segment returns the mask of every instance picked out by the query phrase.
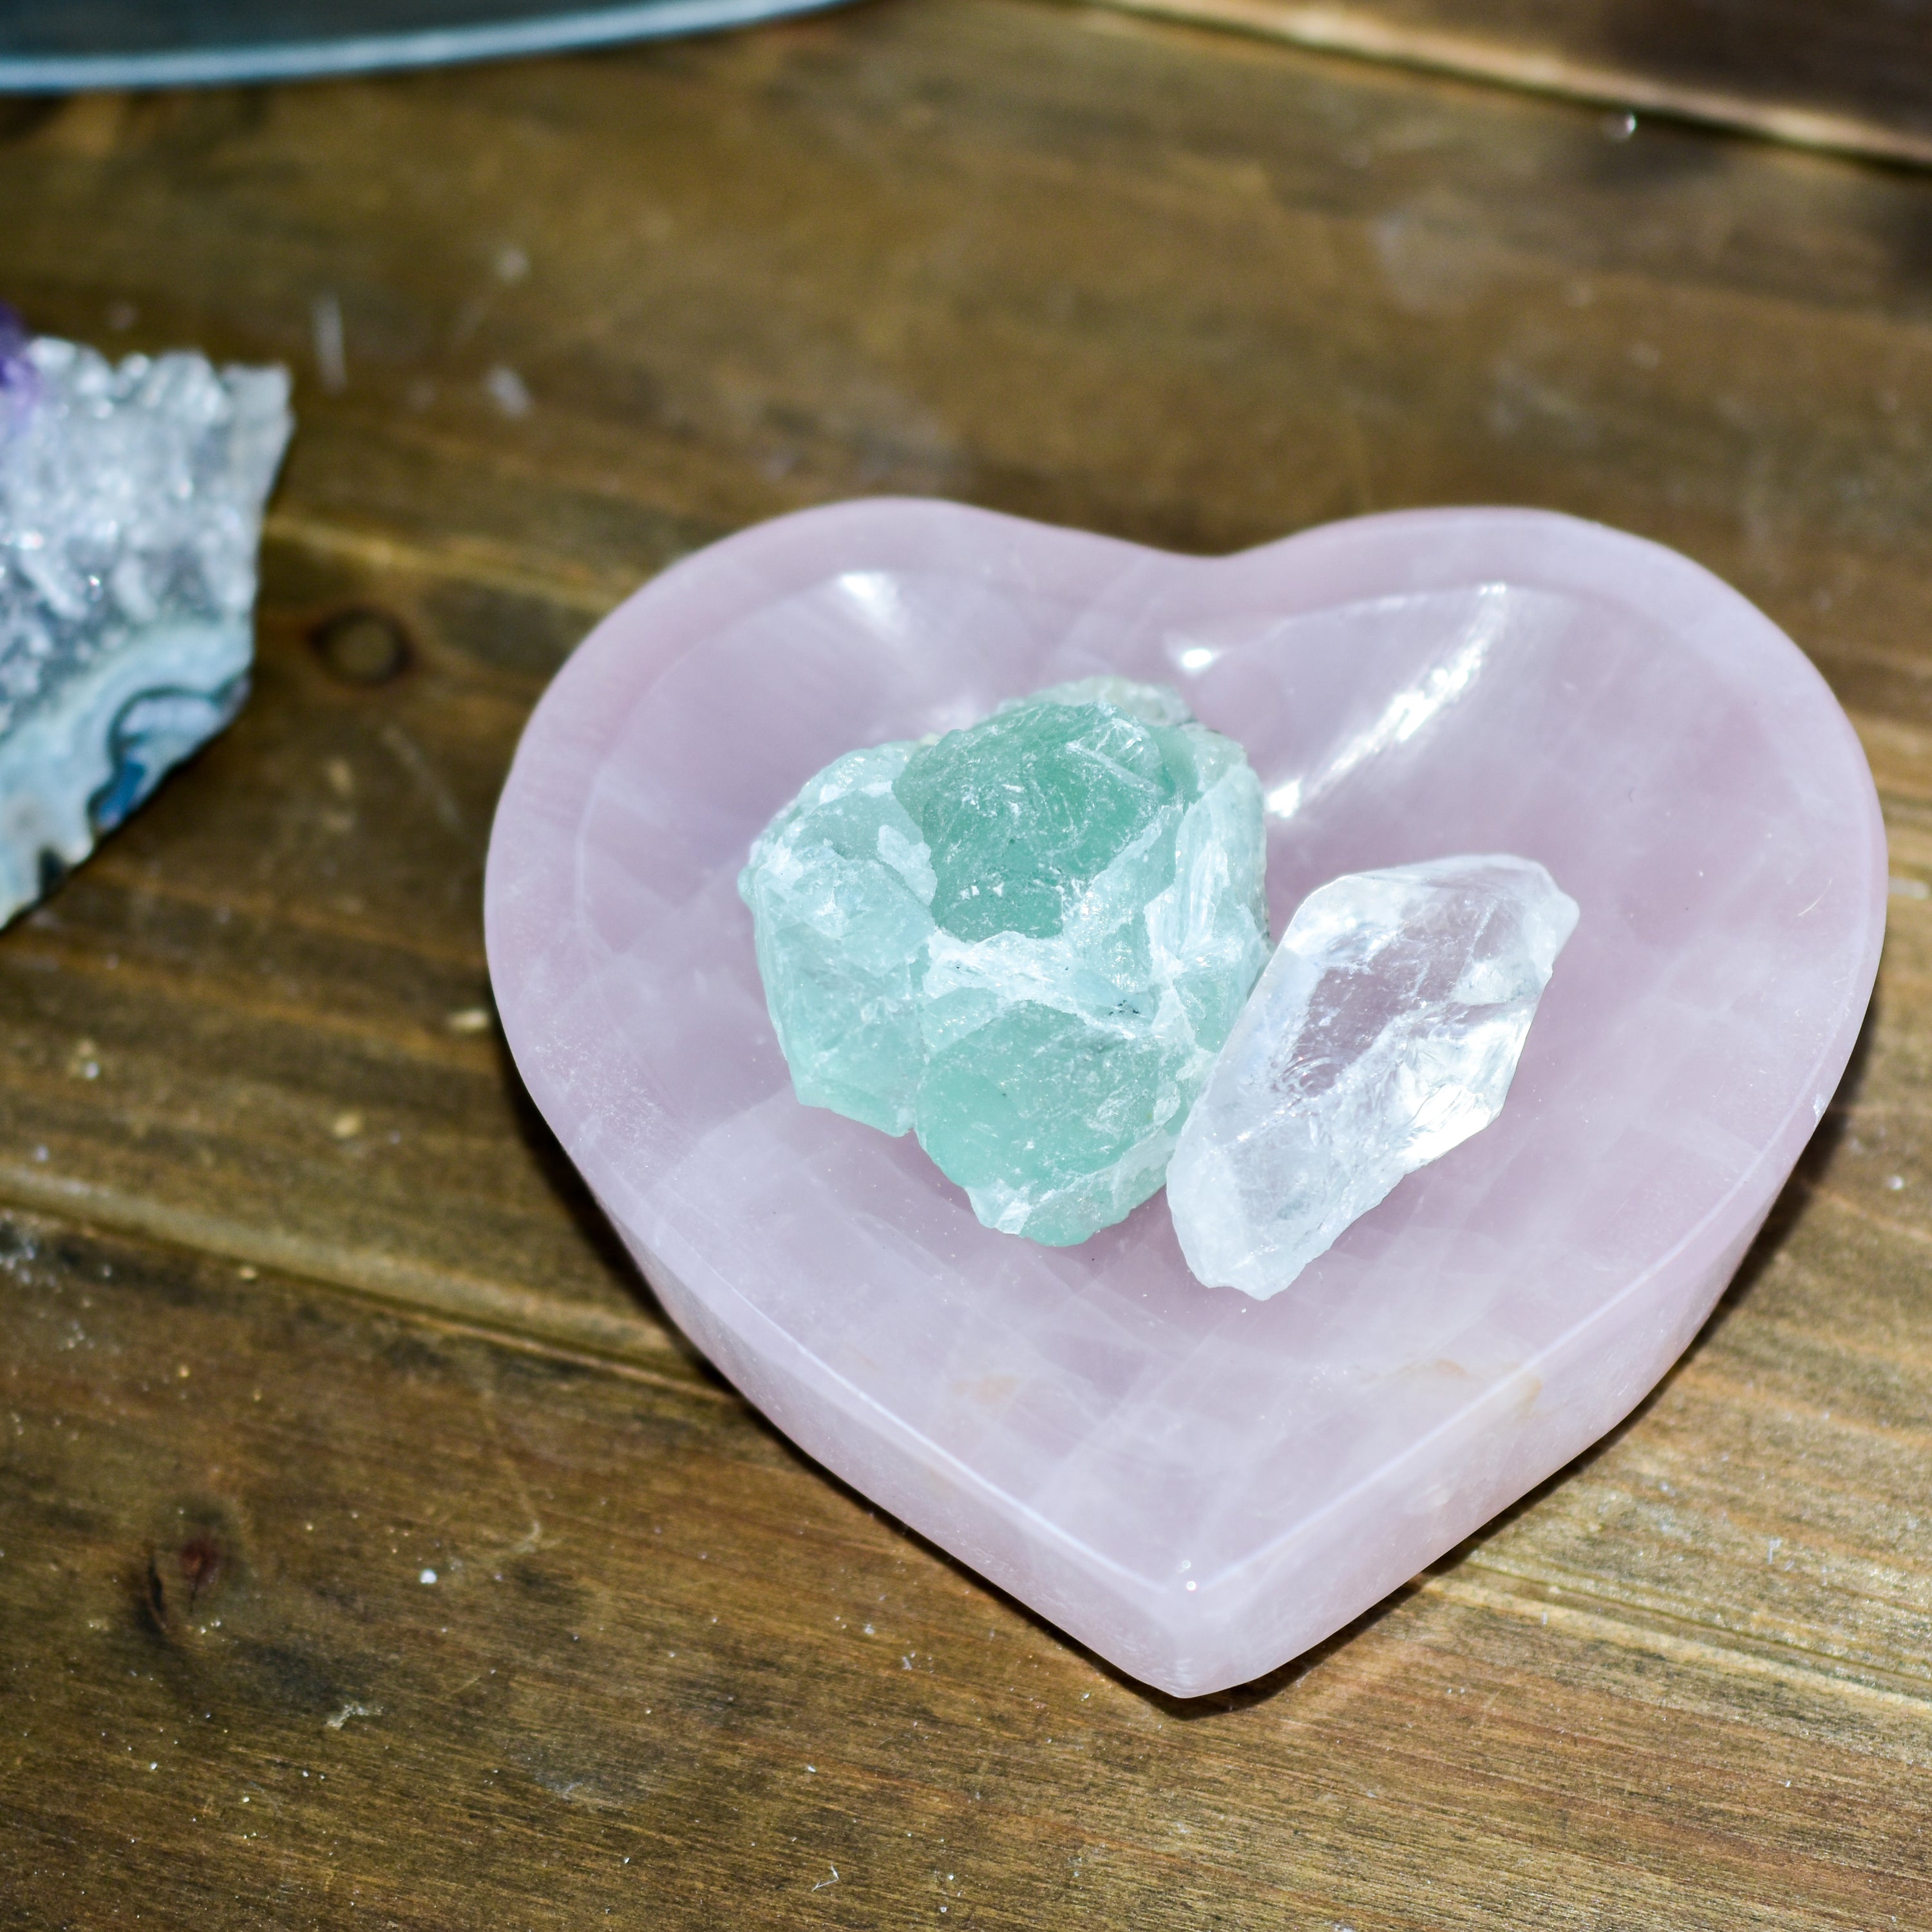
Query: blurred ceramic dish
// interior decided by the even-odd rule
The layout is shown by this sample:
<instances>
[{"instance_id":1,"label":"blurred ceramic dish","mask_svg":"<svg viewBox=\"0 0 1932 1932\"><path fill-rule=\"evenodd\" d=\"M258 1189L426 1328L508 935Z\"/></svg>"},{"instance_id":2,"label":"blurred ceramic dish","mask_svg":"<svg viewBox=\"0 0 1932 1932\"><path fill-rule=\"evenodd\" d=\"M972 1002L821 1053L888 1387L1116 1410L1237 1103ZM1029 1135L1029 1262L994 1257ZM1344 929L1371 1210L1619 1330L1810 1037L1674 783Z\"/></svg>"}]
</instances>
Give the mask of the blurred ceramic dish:
<instances>
[{"instance_id":1,"label":"blurred ceramic dish","mask_svg":"<svg viewBox=\"0 0 1932 1932\"><path fill-rule=\"evenodd\" d=\"M632 0L620 5L543 4L541 0L300 0L275 5L259 0L0 0L0 92L62 92L91 88L158 88L328 76L535 54L724 29L824 9L839 0Z\"/></svg>"}]
</instances>

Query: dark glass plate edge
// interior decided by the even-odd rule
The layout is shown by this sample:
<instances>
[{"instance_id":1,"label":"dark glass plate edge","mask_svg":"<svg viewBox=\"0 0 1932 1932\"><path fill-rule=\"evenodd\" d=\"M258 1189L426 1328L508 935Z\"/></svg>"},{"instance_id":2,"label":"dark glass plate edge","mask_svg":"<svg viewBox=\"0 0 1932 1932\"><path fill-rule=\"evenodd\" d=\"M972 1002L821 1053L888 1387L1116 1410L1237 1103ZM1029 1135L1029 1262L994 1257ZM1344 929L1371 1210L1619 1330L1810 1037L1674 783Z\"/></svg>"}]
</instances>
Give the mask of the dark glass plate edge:
<instances>
[{"instance_id":1,"label":"dark glass plate edge","mask_svg":"<svg viewBox=\"0 0 1932 1932\"><path fill-rule=\"evenodd\" d=\"M0 93L64 93L92 89L162 88L322 78L528 56L726 29L828 9L847 0L635 0L634 3L474 27L344 37L340 39L143 54L10 58L0 52Z\"/></svg>"}]
</instances>

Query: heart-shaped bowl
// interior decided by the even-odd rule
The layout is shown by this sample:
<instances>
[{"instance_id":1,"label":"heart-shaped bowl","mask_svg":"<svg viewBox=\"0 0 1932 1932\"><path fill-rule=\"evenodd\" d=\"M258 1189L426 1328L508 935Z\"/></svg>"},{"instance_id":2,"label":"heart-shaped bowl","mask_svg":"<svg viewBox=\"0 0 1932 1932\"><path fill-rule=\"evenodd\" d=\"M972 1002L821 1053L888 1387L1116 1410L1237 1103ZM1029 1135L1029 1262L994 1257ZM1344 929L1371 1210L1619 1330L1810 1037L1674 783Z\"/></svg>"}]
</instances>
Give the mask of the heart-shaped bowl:
<instances>
[{"instance_id":1,"label":"heart-shaped bowl","mask_svg":"<svg viewBox=\"0 0 1932 1932\"><path fill-rule=\"evenodd\" d=\"M1456 508L1364 518L1222 560L1192 560L942 502L872 500L800 513L750 529L672 568L603 621L551 684L525 733L499 808L487 871L488 950L502 1023L528 1088L674 1318L754 1404L826 1467L1129 1674L1182 1696L1246 1682L1335 1631L1580 1452L1630 1411L1692 1339L1742 1257L1844 1072L1873 986L1883 928L1886 854L1875 791L1858 742L1823 681L1792 642L1735 591L1672 550L1546 512ZM1402 1184L1273 1300L1198 1285L1185 1267L1161 1196L1080 1246L1051 1250L987 1229L916 1146L796 1101L768 1017L737 877L754 836L810 775L849 748L962 726L1013 695L1100 671L1178 686L1202 720L1244 744L1268 800L1268 894L1276 934L1307 891L1341 873L1460 853L1513 852L1541 861L1581 907L1498 1122Z\"/></svg>"}]
</instances>

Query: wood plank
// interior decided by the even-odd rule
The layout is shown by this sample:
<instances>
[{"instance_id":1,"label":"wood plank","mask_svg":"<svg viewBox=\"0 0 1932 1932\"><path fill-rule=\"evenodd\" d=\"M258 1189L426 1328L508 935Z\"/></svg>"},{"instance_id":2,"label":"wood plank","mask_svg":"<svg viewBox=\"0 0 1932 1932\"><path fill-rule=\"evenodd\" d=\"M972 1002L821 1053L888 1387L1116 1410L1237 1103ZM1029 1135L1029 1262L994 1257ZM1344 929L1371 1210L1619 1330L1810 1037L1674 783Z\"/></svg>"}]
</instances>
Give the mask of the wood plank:
<instances>
[{"instance_id":1,"label":"wood plank","mask_svg":"<svg viewBox=\"0 0 1932 1932\"><path fill-rule=\"evenodd\" d=\"M1696 0L1690 5L1647 0L1102 0L1136 10L1254 32L1292 44L1750 132L1798 145L1924 166L1932 159L1932 79L1926 62L1932 20L1922 6L1878 0Z\"/></svg>"},{"instance_id":2,"label":"wood plank","mask_svg":"<svg viewBox=\"0 0 1932 1932\"><path fill-rule=\"evenodd\" d=\"M1553 504L1665 537L1730 576L1793 629L1862 715L1910 731L1932 722L1925 550L1932 388L1918 255L1932 182L1665 129L1610 144L1589 114L1099 13L967 0L864 10L759 34L654 50L335 86L75 103L16 120L0 147L0 282L42 326L134 346L197 338L220 354L293 359L302 427L270 528L259 694L241 724L0 950L0 1194L645 1360L671 1348L513 1094L492 1036L449 1030L485 1001L475 901L489 808L522 716L574 637L635 580L687 547L760 515L855 490L928 490L1186 548L1228 549L1356 509L1484 498ZM365 688L331 677L310 642L316 624L364 604L392 612L412 640L407 674ZM345 319L348 386L326 391L310 352L313 303L328 295Z\"/></svg>"},{"instance_id":3,"label":"wood plank","mask_svg":"<svg viewBox=\"0 0 1932 1932\"><path fill-rule=\"evenodd\" d=\"M1932 1388L1922 1351L1873 1381L1866 1309L1819 1311L1844 1270L1839 1225L1812 1209L1644 1418L1565 1482L1314 1657L1250 1693L1181 1707L1123 1684L806 1466L729 1396L355 1306L314 1288L35 1221L16 1222L0 1271L0 1887L23 1924L103 1924L118 1904L161 1924L652 1926L1192 1926L1862 1928L1930 1923L1924 1626L1932 1578L1916 1494ZM1919 1620L1916 1663L1890 1670L1856 1659L1894 1648L1906 1612ZM1926 1312L1927 1270L1913 1258L1912 1314ZM1810 1360L1793 1364L1784 1331L1797 1324Z\"/></svg>"},{"instance_id":4,"label":"wood plank","mask_svg":"<svg viewBox=\"0 0 1932 1932\"><path fill-rule=\"evenodd\" d=\"M1925 571L1932 393L1922 258L1932 182L1664 128L1607 142L1595 114L1095 11L961 0L884 7L706 44L335 87L72 104L0 124L0 284L44 328L298 363L302 430L271 526L258 694L241 722L0 948L0 1191L22 1238L0 1282L0 1683L16 1744L0 1750L0 1894L22 1923L98 1919L104 1895L167 1923L582 1924L609 1910L658 1923L1371 1925L1922 1925L1932 1552L1918 1493L1928 1444L1932 892L1932 698ZM793 505L880 489L928 490L1184 548L1225 550L1355 509L1480 499L1550 503L1660 536L1732 578L1793 630L1856 709L1886 797L1900 891L1868 1042L1780 1216L1702 1345L1628 1429L1338 1643L1252 1694L1184 1712L1122 1685L805 1466L676 1348L520 1099L488 1024L476 898L488 814L522 716L577 634L639 577L705 538ZM368 605L400 623L409 667L372 684L332 670L316 627ZM310 304L332 292L347 326L347 388L314 379Z\"/></svg>"},{"instance_id":5,"label":"wood plank","mask_svg":"<svg viewBox=\"0 0 1932 1932\"><path fill-rule=\"evenodd\" d=\"M391 566L380 580L381 611L405 628L410 662L392 678L368 685L332 672L314 620L371 606L371 585L340 559L323 572L274 548L254 695L242 724L0 946L0 1190L257 1264L278 1264L353 1287L670 1364L681 1359L590 1199L522 1094L494 1024L478 922L482 858L495 790L538 679L482 658L574 634L584 614L478 584L417 580ZM467 625L487 642L467 656L448 642Z\"/></svg>"}]
</instances>

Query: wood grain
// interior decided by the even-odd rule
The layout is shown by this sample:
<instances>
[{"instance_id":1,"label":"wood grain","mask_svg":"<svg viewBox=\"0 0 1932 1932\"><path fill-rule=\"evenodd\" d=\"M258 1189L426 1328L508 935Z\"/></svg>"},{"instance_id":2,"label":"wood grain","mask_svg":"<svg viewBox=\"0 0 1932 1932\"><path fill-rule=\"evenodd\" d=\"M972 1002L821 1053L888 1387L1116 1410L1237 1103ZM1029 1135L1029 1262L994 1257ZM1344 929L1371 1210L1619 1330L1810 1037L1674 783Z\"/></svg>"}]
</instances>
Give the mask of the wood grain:
<instances>
[{"instance_id":1,"label":"wood grain","mask_svg":"<svg viewBox=\"0 0 1932 1932\"><path fill-rule=\"evenodd\" d=\"M0 1289L0 1922L58 1924L648 1924L1702 1928L1928 1926L1924 1760L1932 1750L1932 178L1648 124L1616 142L1594 112L1128 16L1008 0L908 1L709 43L344 86L59 104L0 120L0 289L44 329L294 364L301 428L268 530L256 694L239 722L0 946L0 1198L14 1231ZM1118 1682L796 1459L670 1336L522 1096L490 1022L476 903L490 811L523 717L575 638L638 580L698 542L792 506L881 490L928 490L1179 548L1223 550L1360 509L1478 500L1550 504L1660 536L1728 575L1793 631L1854 711L1886 802L1898 896L1874 1020L1822 1135L1710 1333L1617 1438L1316 1657L1242 1696L1183 1710ZM328 625L371 610L406 640L395 675L364 682L326 647ZM346 386L322 386L312 328L325 297L344 319Z\"/></svg>"},{"instance_id":2,"label":"wood grain","mask_svg":"<svg viewBox=\"0 0 1932 1932\"><path fill-rule=\"evenodd\" d=\"M8 1427L0 1504L0 1616L14 1634L4 1663L0 1869L27 1924L104 1923L114 1903L169 1924L580 1926L609 1916L656 1925L1300 1926L1916 1926L1932 1917L1925 1856L1925 1567L1899 1505L1924 1456L1923 1364L1877 1390L1811 1304L1843 1258L1828 1217L1804 1216L1761 1278L1637 1425L1502 1529L1255 1692L1178 1707L1119 1682L809 1468L728 1396L356 1307L322 1290L22 1220L8 1251L0 1330ZM1918 1663L1889 1670L1806 1643L1823 1629L1888 1650L1915 1618ZM1796 1328L1834 1383L1827 1426L1780 1332ZM1900 1432L1901 1381L1922 1420Z\"/></svg>"},{"instance_id":3,"label":"wood grain","mask_svg":"<svg viewBox=\"0 0 1932 1932\"><path fill-rule=\"evenodd\" d=\"M1802 146L1922 166L1932 160L1932 13L1916 0L1842 0L1824 7L1811 0L1105 0L1134 10L1255 32L1297 44L1732 129Z\"/></svg>"},{"instance_id":4,"label":"wood grain","mask_svg":"<svg viewBox=\"0 0 1932 1932\"><path fill-rule=\"evenodd\" d=\"M218 1252L633 1357L672 1358L664 1328L640 1306L629 1266L518 1086L494 1026L478 928L482 862L496 787L540 677L463 656L451 639L518 636L524 650L577 632L586 614L478 583L417 579L392 565L374 582L350 559L308 560L272 547L255 692L243 722L0 946L1 1186L9 1196ZM316 629L332 614L374 608L403 628L409 661L394 679L365 686L331 674Z\"/></svg>"}]
</instances>

